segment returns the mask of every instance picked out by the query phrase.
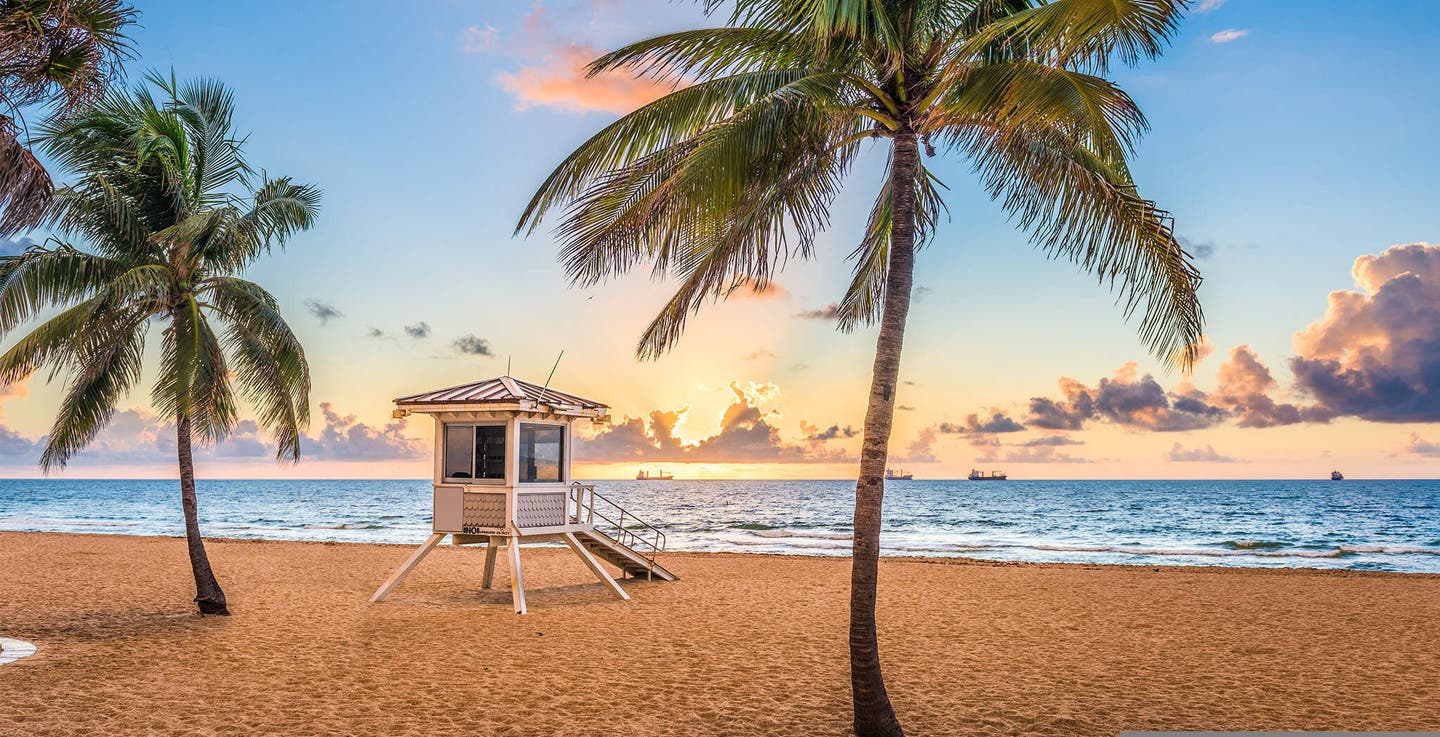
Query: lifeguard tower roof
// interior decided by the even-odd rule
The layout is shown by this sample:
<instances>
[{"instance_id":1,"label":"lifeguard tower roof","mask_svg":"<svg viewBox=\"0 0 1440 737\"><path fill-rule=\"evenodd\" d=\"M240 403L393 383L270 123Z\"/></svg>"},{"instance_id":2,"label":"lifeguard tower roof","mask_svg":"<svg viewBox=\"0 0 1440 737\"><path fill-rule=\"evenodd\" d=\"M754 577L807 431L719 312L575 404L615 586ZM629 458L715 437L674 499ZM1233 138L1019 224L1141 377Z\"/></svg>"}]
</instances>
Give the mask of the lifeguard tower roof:
<instances>
[{"instance_id":1,"label":"lifeguard tower roof","mask_svg":"<svg viewBox=\"0 0 1440 737\"><path fill-rule=\"evenodd\" d=\"M393 401L399 408L416 410L422 412L448 406L452 407L481 405L496 409L511 407L518 409L537 409L541 405L558 413L597 417L605 415L609 408L601 403L507 376L503 376L398 398Z\"/></svg>"}]
</instances>

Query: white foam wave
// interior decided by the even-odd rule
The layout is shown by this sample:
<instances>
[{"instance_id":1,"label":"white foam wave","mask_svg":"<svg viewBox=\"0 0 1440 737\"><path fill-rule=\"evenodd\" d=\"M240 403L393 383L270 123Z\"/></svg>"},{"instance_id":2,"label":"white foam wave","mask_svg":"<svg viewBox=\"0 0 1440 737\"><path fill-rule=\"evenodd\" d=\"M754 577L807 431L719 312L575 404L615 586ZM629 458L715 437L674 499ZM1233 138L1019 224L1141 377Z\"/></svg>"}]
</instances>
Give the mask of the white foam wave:
<instances>
[{"instance_id":1,"label":"white foam wave","mask_svg":"<svg viewBox=\"0 0 1440 737\"><path fill-rule=\"evenodd\" d=\"M1342 549L1324 550L1227 549L1143 547L1103 545L1076 545L1037 544L1025 546L1036 550L1060 552L1087 552L1110 553L1139 556L1191 556L1214 557L1268 557L1335 558L1343 556L1347 551Z\"/></svg>"},{"instance_id":2,"label":"white foam wave","mask_svg":"<svg viewBox=\"0 0 1440 737\"><path fill-rule=\"evenodd\" d=\"M1383 554L1400 555L1440 555L1440 548L1413 546L1353 545L1340 545L1340 550L1351 553Z\"/></svg>"},{"instance_id":3,"label":"white foam wave","mask_svg":"<svg viewBox=\"0 0 1440 737\"><path fill-rule=\"evenodd\" d=\"M809 530L781 529L767 529L745 530L749 535L765 538L805 538L829 540L852 540L851 533Z\"/></svg>"},{"instance_id":4,"label":"white foam wave","mask_svg":"<svg viewBox=\"0 0 1440 737\"><path fill-rule=\"evenodd\" d=\"M18 518L0 521L5 525L22 526L45 526L49 527L58 526L87 527L134 527L139 526L141 522L133 521L99 520L81 519L35 519Z\"/></svg>"}]
</instances>

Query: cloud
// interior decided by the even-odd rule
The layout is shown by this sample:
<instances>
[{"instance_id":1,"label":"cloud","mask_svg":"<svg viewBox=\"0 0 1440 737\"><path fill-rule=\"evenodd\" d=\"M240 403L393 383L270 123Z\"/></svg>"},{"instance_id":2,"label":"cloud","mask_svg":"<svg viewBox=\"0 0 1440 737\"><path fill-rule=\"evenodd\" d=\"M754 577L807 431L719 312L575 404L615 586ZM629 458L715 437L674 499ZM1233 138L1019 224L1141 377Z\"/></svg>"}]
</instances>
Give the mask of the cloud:
<instances>
[{"instance_id":1,"label":"cloud","mask_svg":"<svg viewBox=\"0 0 1440 737\"><path fill-rule=\"evenodd\" d=\"M1191 388L1168 393L1149 373L1137 378L1138 366L1132 362L1119 369L1112 378L1102 378L1096 387L1092 388L1072 378L1062 377L1059 382L1062 398L1035 397L1031 398L1026 423L1036 428L1052 430L1079 430L1089 421L1106 421L1129 429L1160 432L1175 432L1205 428L1223 421L1230 414L1223 408L1210 404L1204 394Z\"/></svg>"},{"instance_id":2,"label":"cloud","mask_svg":"<svg viewBox=\"0 0 1440 737\"><path fill-rule=\"evenodd\" d=\"M1196 349L1194 364L1197 366L1209 358L1214 352L1216 347L1214 343L1209 340L1208 337L1203 337Z\"/></svg>"},{"instance_id":3,"label":"cloud","mask_svg":"<svg viewBox=\"0 0 1440 737\"><path fill-rule=\"evenodd\" d=\"M30 438L19 433L0 421L0 448L5 449L0 455L0 467L11 466L31 465L36 464L43 449L44 438Z\"/></svg>"},{"instance_id":4,"label":"cloud","mask_svg":"<svg viewBox=\"0 0 1440 737\"><path fill-rule=\"evenodd\" d=\"M931 463L938 462L939 458L934 454L934 447L938 438L937 427L923 428L918 434L917 438L908 445L903 455L891 455L890 460L894 462L923 463Z\"/></svg>"},{"instance_id":5,"label":"cloud","mask_svg":"<svg viewBox=\"0 0 1440 737\"><path fill-rule=\"evenodd\" d=\"M837 424L822 430L814 426L802 423L802 429L807 435L806 440L813 441L826 441L841 438L852 438L859 434L858 430L849 425L842 427Z\"/></svg>"},{"instance_id":6,"label":"cloud","mask_svg":"<svg viewBox=\"0 0 1440 737\"><path fill-rule=\"evenodd\" d=\"M726 300L766 300L785 299L790 296L790 292L774 281L770 281L761 286L748 277L743 277L726 295Z\"/></svg>"},{"instance_id":7,"label":"cloud","mask_svg":"<svg viewBox=\"0 0 1440 737\"><path fill-rule=\"evenodd\" d=\"M1213 241L1196 242L1183 236L1178 239L1182 247L1197 259L1208 259L1215 253L1216 247Z\"/></svg>"},{"instance_id":8,"label":"cloud","mask_svg":"<svg viewBox=\"0 0 1440 737\"><path fill-rule=\"evenodd\" d=\"M354 415L340 416L330 403L321 403L325 426L316 434L303 436L301 440L302 459L373 461L412 459L426 456L432 450L427 442L405 435L406 421L398 420L377 428L358 421ZM107 466L172 465L176 463L177 442L175 425L143 409L130 409L117 412L91 443L71 460L70 466ZM225 441L209 446L196 445L195 458L199 462L219 460L242 461L274 461L275 443L254 420L240 420ZM0 423L0 446L6 450L0 457L0 466L35 466L48 437L29 438Z\"/></svg>"},{"instance_id":9,"label":"cloud","mask_svg":"<svg viewBox=\"0 0 1440 737\"><path fill-rule=\"evenodd\" d=\"M10 239L0 238L0 257L20 255L28 248L36 243L34 240L28 237L23 237L15 240Z\"/></svg>"},{"instance_id":10,"label":"cloud","mask_svg":"<svg viewBox=\"0 0 1440 737\"><path fill-rule=\"evenodd\" d=\"M1244 37L1249 34L1249 29L1227 29L1218 32L1211 35L1209 39L1212 43L1219 44L1229 43Z\"/></svg>"},{"instance_id":11,"label":"cloud","mask_svg":"<svg viewBox=\"0 0 1440 737\"><path fill-rule=\"evenodd\" d=\"M354 414L341 415L334 410L332 403L326 402L320 405L325 425L317 435L302 439L302 457L330 460L361 461L399 460L421 458L432 452L430 446L422 440L406 436L407 421L403 419L392 421L378 428L358 421Z\"/></svg>"},{"instance_id":12,"label":"cloud","mask_svg":"<svg viewBox=\"0 0 1440 737\"><path fill-rule=\"evenodd\" d=\"M405 334L414 339L420 339L427 338L432 333L431 328L426 322L422 321L412 325L403 326L403 330Z\"/></svg>"},{"instance_id":13,"label":"cloud","mask_svg":"<svg viewBox=\"0 0 1440 737\"><path fill-rule=\"evenodd\" d=\"M1326 422L1333 415L1322 408L1300 406L1288 403L1279 403L1269 396L1278 386L1270 371L1247 345L1240 345L1232 349L1228 359L1219 369L1217 390L1209 396L1212 401L1228 409L1238 417L1237 425L1241 427L1260 428L1295 424L1303 421Z\"/></svg>"},{"instance_id":14,"label":"cloud","mask_svg":"<svg viewBox=\"0 0 1440 737\"><path fill-rule=\"evenodd\" d=\"M367 330L366 335L367 338L376 339L381 339L386 337L384 332L377 328L372 327Z\"/></svg>"},{"instance_id":15,"label":"cloud","mask_svg":"<svg viewBox=\"0 0 1440 737\"><path fill-rule=\"evenodd\" d=\"M1440 457L1440 442L1431 442L1424 439L1417 434L1412 433L1407 444L1403 447L1403 452L1418 455L1430 457Z\"/></svg>"},{"instance_id":16,"label":"cloud","mask_svg":"<svg viewBox=\"0 0 1440 737\"><path fill-rule=\"evenodd\" d=\"M1177 442L1172 447L1168 454L1168 460L1172 462L1216 462L1227 463L1236 462L1235 458L1221 455L1210 445L1188 449L1181 444Z\"/></svg>"},{"instance_id":17,"label":"cloud","mask_svg":"<svg viewBox=\"0 0 1440 737\"><path fill-rule=\"evenodd\" d=\"M686 443L676 435L676 427L690 415L690 408L651 411L646 418L630 417L577 441L577 457L599 462L668 462L751 463L762 462L783 463L842 462L851 460L845 450L824 447L824 440L807 437L804 444L785 442L773 422L779 413L762 411L762 405L778 397L779 388L769 383L752 383L743 389L737 381L728 386L735 398L720 417L718 431L694 443ZM835 437L845 437L846 430L836 426ZM823 435L831 431L812 428L812 435Z\"/></svg>"},{"instance_id":18,"label":"cloud","mask_svg":"<svg viewBox=\"0 0 1440 737\"><path fill-rule=\"evenodd\" d=\"M1026 429L1024 425L1014 420L1001 411L992 409L987 417L982 419L978 414L971 414L966 417L963 423L942 423L937 427L941 433L952 434L1001 433L1019 432Z\"/></svg>"},{"instance_id":19,"label":"cloud","mask_svg":"<svg viewBox=\"0 0 1440 737\"><path fill-rule=\"evenodd\" d=\"M745 356L745 360L750 361L768 358L775 358L776 354L768 349L764 348L760 348L755 351Z\"/></svg>"},{"instance_id":20,"label":"cloud","mask_svg":"<svg viewBox=\"0 0 1440 737\"><path fill-rule=\"evenodd\" d=\"M827 320L834 321L839 319L839 306L838 302L834 302L819 309L806 310L796 313L796 317L804 319L817 320Z\"/></svg>"},{"instance_id":21,"label":"cloud","mask_svg":"<svg viewBox=\"0 0 1440 737\"><path fill-rule=\"evenodd\" d=\"M32 374L14 382L0 384L0 421L3 421L4 415L3 409L5 401L15 399L23 399L28 397L28 384L33 375Z\"/></svg>"},{"instance_id":22,"label":"cloud","mask_svg":"<svg viewBox=\"0 0 1440 737\"><path fill-rule=\"evenodd\" d=\"M454 341L452 345L457 352L468 355L486 356L487 357L493 356L489 343L485 340L478 337L473 334L467 334Z\"/></svg>"},{"instance_id":23,"label":"cloud","mask_svg":"<svg viewBox=\"0 0 1440 737\"><path fill-rule=\"evenodd\" d=\"M1065 435L1048 435L1033 439L1017 444L1021 447L1056 447L1063 446L1084 445L1083 441L1075 440Z\"/></svg>"},{"instance_id":24,"label":"cloud","mask_svg":"<svg viewBox=\"0 0 1440 737\"><path fill-rule=\"evenodd\" d=\"M315 317L321 321L322 325L328 324L330 320L344 317L344 314L332 305L311 299L305 302L306 309Z\"/></svg>"},{"instance_id":25,"label":"cloud","mask_svg":"<svg viewBox=\"0 0 1440 737\"><path fill-rule=\"evenodd\" d=\"M468 54L484 53L493 50L498 46L500 38L499 30L487 22L482 24L472 24L462 33L462 47L464 52Z\"/></svg>"},{"instance_id":26,"label":"cloud","mask_svg":"<svg viewBox=\"0 0 1440 737\"><path fill-rule=\"evenodd\" d=\"M1199 13L1208 13L1217 10L1225 4L1228 0L1201 0L1196 7L1194 12Z\"/></svg>"},{"instance_id":27,"label":"cloud","mask_svg":"<svg viewBox=\"0 0 1440 737\"><path fill-rule=\"evenodd\" d=\"M1003 459L1008 463L1091 463L1089 459L1073 456L1058 450L1055 445L1046 445L1032 446L1026 445L1016 450L1008 452Z\"/></svg>"},{"instance_id":28,"label":"cloud","mask_svg":"<svg viewBox=\"0 0 1440 737\"><path fill-rule=\"evenodd\" d=\"M1085 422L1095 416L1094 401L1089 388L1074 379L1063 377L1058 381L1064 399L1053 399L1046 397L1031 397L1027 422L1036 428L1055 430L1080 430Z\"/></svg>"},{"instance_id":29,"label":"cloud","mask_svg":"<svg viewBox=\"0 0 1440 737\"><path fill-rule=\"evenodd\" d=\"M525 62L516 69L498 73L495 77L497 84L514 98L518 110L543 107L565 112L581 113L599 111L620 114L627 113L669 92L673 87L647 78L636 78L629 72L611 71L587 78L588 63L604 54L602 50L590 44L565 38L550 18L548 9L537 3L522 21L521 32L513 43L501 43L500 31L487 27L472 26L464 32L463 47L466 53L498 52Z\"/></svg>"},{"instance_id":30,"label":"cloud","mask_svg":"<svg viewBox=\"0 0 1440 737\"><path fill-rule=\"evenodd\" d=\"M1351 270L1359 291L1341 290L1330 293L1325 317L1294 335L1296 354L1290 364L1299 389L1317 401L1317 412L1355 417L1376 422L1440 422L1440 245L1414 243L1387 248L1382 254L1361 256Z\"/></svg>"}]
</instances>

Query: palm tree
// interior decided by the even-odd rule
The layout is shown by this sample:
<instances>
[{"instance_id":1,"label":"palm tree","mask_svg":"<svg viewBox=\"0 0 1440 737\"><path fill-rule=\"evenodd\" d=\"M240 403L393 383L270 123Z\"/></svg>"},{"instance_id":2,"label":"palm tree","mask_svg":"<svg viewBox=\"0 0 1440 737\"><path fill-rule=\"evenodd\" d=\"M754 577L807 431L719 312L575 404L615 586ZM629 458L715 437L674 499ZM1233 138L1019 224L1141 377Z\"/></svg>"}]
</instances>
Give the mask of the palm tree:
<instances>
[{"instance_id":1,"label":"palm tree","mask_svg":"<svg viewBox=\"0 0 1440 737\"><path fill-rule=\"evenodd\" d=\"M1051 256L1068 258L1117 291L1127 317L1140 311L1140 334L1150 349L1189 368L1202 332L1198 271L1174 237L1170 216L1139 195L1125 162L1147 123L1131 97L1102 76L1114 59L1130 64L1159 54L1177 25L1185 0L738 0L727 27L666 34L627 46L592 62L591 75L620 69L674 85L675 90L604 128L562 161L539 188L518 222L517 232L531 233L553 208L563 208L557 229L564 266L573 284L589 286L644 264L679 281L677 291L641 336L637 357L655 359L675 344L690 314L746 284L763 289L790 256L811 257L816 235L830 225L829 205L867 141L886 142L889 165L854 258L854 278L839 305L842 329L879 323L856 495L849 636L855 733L862 736L902 734L884 687L876 638L875 607L883 485L916 249L932 240L942 214L941 185L919 154L954 153L968 156L982 185Z\"/></svg>"},{"instance_id":2,"label":"palm tree","mask_svg":"<svg viewBox=\"0 0 1440 737\"><path fill-rule=\"evenodd\" d=\"M199 530L192 453L192 442L213 443L224 439L238 419L236 387L277 441L277 459L299 460L301 435L308 422L310 378L304 351L280 313L276 299L260 286L239 276L248 265L315 221L320 194L314 187L254 173L243 158L242 143L232 132L232 93L216 80L200 80L181 85L153 74L146 80L165 96L158 102L145 84L128 93L113 93L69 119L47 123L38 142L74 179L55 192L45 223L62 238L77 237L90 251L57 238L0 261L0 339L53 307L63 310L30 331L0 357L0 383L15 382L43 367L68 375L67 390L39 462L46 472L60 469L108 423L119 401L139 381L149 325L163 323L158 373L150 401L159 416L175 425L183 512L200 613L228 615L225 596L212 572Z\"/></svg>"},{"instance_id":3,"label":"palm tree","mask_svg":"<svg viewBox=\"0 0 1440 737\"><path fill-rule=\"evenodd\" d=\"M47 171L19 136L24 125L21 108L45 105L60 118L99 98L121 71L120 63L133 54L125 30L135 21L136 11L121 0L0 0L0 111L0 157L0 236L10 236L34 227L42 217L55 187Z\"/></svg>"}]
</instances>

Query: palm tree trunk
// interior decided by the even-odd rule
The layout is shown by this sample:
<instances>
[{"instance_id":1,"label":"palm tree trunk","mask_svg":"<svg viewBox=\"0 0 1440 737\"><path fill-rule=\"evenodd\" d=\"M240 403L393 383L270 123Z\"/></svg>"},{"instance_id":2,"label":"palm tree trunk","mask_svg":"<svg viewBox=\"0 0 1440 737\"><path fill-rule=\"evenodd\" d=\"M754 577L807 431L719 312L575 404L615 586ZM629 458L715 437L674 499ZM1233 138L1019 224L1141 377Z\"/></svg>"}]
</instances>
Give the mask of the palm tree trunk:
<instances>
[{"instance_id":1,"label":"palm tree trunk","mask_svg":"<svg viewBox=\"0 0 1440 737\"><path fill-rule=\"evenodd\" d=\"M883 475L887 465L904 333L911 295L914 264L915 210L914 196L919 156L917 138L908 126L896 134L892 144L891 185L893 212L888 274L865 423L854 516L849 638L855 734L859 737L898 737L904 734L886 692L879 655L875 615L884 480Z\"/></svg>"},{"instance_id":2,"label":"palm tree trunk","mask_svg":"<svg viewBox=\"0 0 1440 737\"><path fill-rule=\"evenodd\" d=\"M189 416L182 413L177 420L177 443L182 499L188 550L197 591L195 599L201 614L229 616L225 596L212 571L199 529L196 489L193 466L191 428Z\"/></svg>"}]
</instances>

